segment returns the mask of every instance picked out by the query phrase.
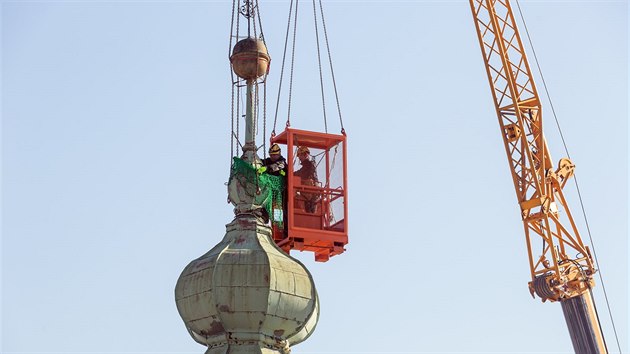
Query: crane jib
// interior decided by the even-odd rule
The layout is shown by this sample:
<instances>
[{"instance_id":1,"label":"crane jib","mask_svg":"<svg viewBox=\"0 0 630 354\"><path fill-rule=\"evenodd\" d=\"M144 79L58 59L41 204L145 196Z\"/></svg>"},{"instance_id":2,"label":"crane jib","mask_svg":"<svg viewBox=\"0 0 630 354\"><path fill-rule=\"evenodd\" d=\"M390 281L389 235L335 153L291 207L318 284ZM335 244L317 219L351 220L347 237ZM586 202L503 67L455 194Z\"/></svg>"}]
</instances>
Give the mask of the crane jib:
<instances>
[{"instance_id":1,"label":"crane jib","mask_svg":"<svg viewBox=\"0 0 630 354\"><path fill-rule=\"evenodd\" d=\"M563 191L566 182L573 174L575 166L569 159L561 159L555 170L544 135L542 113L542 107L509 0L470 0L470 5L501 132L525 232L531 276L529 286L532 296L537 295L544 301L561 301L576 352L607 353L606 349L590 294L590 290L594 285L593 275L596 271L589 249L583 243Z\"/></svg>"}]
</instances>

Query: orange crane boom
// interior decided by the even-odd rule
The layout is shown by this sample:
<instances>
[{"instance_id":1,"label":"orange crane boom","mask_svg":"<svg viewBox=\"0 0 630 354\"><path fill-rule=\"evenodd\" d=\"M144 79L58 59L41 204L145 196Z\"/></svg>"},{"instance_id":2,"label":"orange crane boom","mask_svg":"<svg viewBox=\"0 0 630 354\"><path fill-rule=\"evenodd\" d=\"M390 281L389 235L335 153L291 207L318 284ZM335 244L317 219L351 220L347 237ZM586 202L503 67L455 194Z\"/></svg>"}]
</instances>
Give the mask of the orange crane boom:
<instances>
[{"instance_id":1,"label":"orange crane boom","mask_svg":"<svg viewBox=\"0 0 630 354\"><path fill-rule=\"evenodd\" d=\"M593 276L596 271L589 248L583 243L563 192L564 187L574 171L575 165L565 157L554 167L543 133L542 107L509 0L469 0L498 119L524 227L531 274L529 288L532 295L536 294L544 302L548 300L561 303L575 351L579 353L608 353L605 344L591 292L594 283Z\"/></svg>"}]
</instances>

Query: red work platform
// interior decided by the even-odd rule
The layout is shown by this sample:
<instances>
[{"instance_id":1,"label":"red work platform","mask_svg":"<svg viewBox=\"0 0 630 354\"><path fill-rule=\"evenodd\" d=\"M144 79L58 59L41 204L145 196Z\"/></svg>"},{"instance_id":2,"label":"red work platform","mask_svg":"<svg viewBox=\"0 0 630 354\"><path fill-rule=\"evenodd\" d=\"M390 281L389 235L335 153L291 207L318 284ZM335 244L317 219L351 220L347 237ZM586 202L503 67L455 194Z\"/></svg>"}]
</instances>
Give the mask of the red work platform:
<instances>
[{"instance_id":1,"label":"red work platform","mask_svg":"<svg viewBox=\"0 0 630 354\"><path fill-rule=\"evenodd\" d=\"M347 219L348 213L347 190L347 155L346 136L294 129L287 127L285 131L271 138L271 142L286 146L288 172L286 176L286 215L284 216L285 230L276 226L273 227L273 238L277 245L288 253L291 249L314 252L316 261L326 262L331 256L343 253L348 242L348 232ZM305 151L305 146L308 150L316 166L317 178L304 178L299 171L302 166L297 156L298 147ZM278 214L279 210L274 210L274 214Z\"/></svg>"}]
</instances>

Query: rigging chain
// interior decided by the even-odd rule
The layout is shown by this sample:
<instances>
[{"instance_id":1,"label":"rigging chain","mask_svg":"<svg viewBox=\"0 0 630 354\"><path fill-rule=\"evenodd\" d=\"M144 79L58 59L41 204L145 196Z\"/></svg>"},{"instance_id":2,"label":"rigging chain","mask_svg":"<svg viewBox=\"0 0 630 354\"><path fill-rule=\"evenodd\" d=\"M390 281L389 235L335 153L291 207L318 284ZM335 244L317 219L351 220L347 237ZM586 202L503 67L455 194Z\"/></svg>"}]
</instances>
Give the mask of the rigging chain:
<instances>
[{"instance_id":1,"label":"rigging chain","mask_svg":"<svg viewBox=\"0 0 630 354\"><path fill-rule=\"evenodd\" d=\"M233 144L237 154L240 145L239 136L239 132L241 99L239 83L240 79L236 77L230 65L230 70L232 81L232 97L234 97L234 90L236 90L236 113L234 116L234 108L233 110L234 103L232 103L232 121L236 120L236 132L234 129L234 123L232 124L231 141L231 145ZM240 0L233 0L232 16L230 38L230 45L228 53L228 57L230 57L232 51L234 38L238 39L240 28L240 7L239 5L237 10L237 2L240 4ZM234 26L234 21L236 18L236 26ZM234 30L236 30L236 34L234 34ZM232 147L230 152L233 152ZM229 163L232 164L232 159ZM230 159L234 156L233 154Z\"/></svg>"},{"instance_id":2,"label":"rigging chain","mask_svg":"<svg viewBox=\"0 0 630 354\"><path fill-rule=\"evenodd\" d=\"M260 38L265 44L265 40L260 15L258 0L244 0L244 4L240 6L240 0L233 0L230 36L228 56L231 56L234 37L238 40L240 29L240 15L247 17L247 34L249 38L253 29L254 38L258 38L258 30L260 30ZM231 117L232 122L230 160L234 154L234 149L238 150L242 146L239 139L240 131L241 105L243 106L241 91L243 80L235 76L233 70L230 70L232 80ZM256 119L254 128L254 134L257 134L258 128L260 105L258 86L259 82L257 81L254 88L255 97L253 110L256 112ZM266 133L266 79L267 73L262 81L264 90L263 105L263 143L262 147L266 149L266 143L264 137ZM236 113L234 110L234 92L236 89ZM236 128L234 121L236 118ZM258 25L255 23L258 19Z\"/></svg>"},{"instance_id":3,"label":"rigging chain","mask_svg":"<svg viewBox=\"0 0 630 354\"><path fill-rule=\"evenodd\" d=\"M234 139L234 123L235 125L234 118L234 85L232 85L231 96L231 123L230 144L230 164L232 164L232 159L235 155L234 154L234 144L235 146Z\"/></svg>"},{"instance_id":4,"label":"rigging chain","mask_svg":"<svg viewBox=\"0 0 630 354\"><path fill-rule=\"evenodd\" d=\"M258 110L258 100L259 100L257 87L254 83L252 86L252 111L253 117L252 132L255 138L258 130L258 117L259 119ZM247 100L249 100L249 97L247 97Z\"/></svg>"},{"instance_id":5,"label":"rigging chain","mask_svg":"<svg viewBox=\"0 0 630 354\"><path fill-rule=\"evenodd\" d=\"M239 141L240 134L239 129L240 131L240 122L241 116L240 109L242 105L242 97L240 88L237 84L237 103L236 124L236 140L239 145L240 143L240 139Z\"/></svg>"},{"instance_id":6,"label":"rigging chain","mask_svg":"<svg viewBox=\"0 0 630 354\"><path fill-rule=\"evenodd\" d=\"M234 155L234 148L235 144L234 139L234 104L234 73L232 69L230 63L230 70L232 87L231 98L231 123L230 146L230 158L229 156L230 166L232 163L232 158ZM233 0L232 9L232 13L230 31L229 45L228 52L228 58L230 57L232 49L233 37L234 33L234 21L236 2L237 0Z\"/></svg>"},{"instance_id":7,"label":"rigging chain","mask_svg":"<svg viewBox=\"0 0 630 354\"><path fill-rule=\"evenodd\" d=\"M262 143L263 153L265 158L267 157L266 140L266 81L268 73L265 73L262 83L263 83L263 128ZM259 24L260 32L260 37L258 36L255 19L253 20L254 28L254 36L261 39L266 48L266 44L262 24L260 17L260 9L259 5L258 0L255 0L254 7L257 10L254 12ZM259 101L259 87L257 82L256 85L256 100L257 124L258 126L260 106ZM258 129L255 130L258 131Z\"/></svg>"},{"instance_id":8,"label":"rigging chain","mask_svg":"<svg viewBox=\"0 0 630 354\"><path fill-rule=\"evenodd\" d=\"M263 83L263 139L262 137L263 143L264 157L266 158L267 157L266 138L266 105L267 100L266 95L266 88L267 84L266 79Z\"/></svg>"}]
</instances>

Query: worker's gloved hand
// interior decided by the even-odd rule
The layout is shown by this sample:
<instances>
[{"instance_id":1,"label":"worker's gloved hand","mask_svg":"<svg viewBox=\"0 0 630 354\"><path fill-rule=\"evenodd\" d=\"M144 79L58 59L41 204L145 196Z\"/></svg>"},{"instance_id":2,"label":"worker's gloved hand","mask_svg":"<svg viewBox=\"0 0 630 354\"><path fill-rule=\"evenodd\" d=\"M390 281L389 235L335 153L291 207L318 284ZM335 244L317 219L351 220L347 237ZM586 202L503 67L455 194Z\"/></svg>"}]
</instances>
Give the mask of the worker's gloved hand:
<instances>
[{"instance_id":1,"label":"worker's gloved hand","mask_svg":"<svg viewBox=\"0 0 630 354\"><path fill-rule=\"evenodd\" d=\"M281 176L285 176L286 174L287 173L283 170L279 170L281 171L279 172Z\"/></svg>"},{"instance_id":2,"label":"worker's gloved hand","mask_svg":"<svg viewBox=\"0 0 630 354\"><path fill-rule=\"evenodd\" d=\"M263 166L257 169L257 173L260 174L264 173L267 169L267 167L265 166Z\"/></svg>"}]
</instances>

